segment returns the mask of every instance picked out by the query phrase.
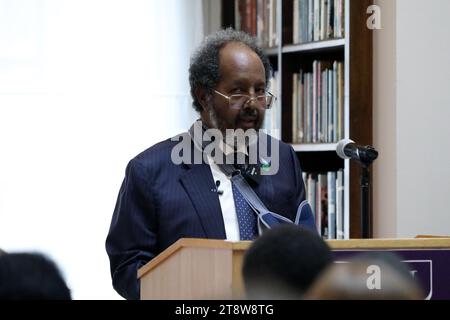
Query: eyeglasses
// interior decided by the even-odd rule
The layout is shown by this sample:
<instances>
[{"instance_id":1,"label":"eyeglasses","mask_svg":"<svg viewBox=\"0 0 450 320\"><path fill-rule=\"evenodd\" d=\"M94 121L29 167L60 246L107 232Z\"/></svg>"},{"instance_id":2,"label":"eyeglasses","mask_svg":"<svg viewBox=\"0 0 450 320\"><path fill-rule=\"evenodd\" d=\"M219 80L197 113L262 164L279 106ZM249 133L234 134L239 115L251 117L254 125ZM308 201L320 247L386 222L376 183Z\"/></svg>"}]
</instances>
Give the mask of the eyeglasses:
<instances>
[{"instance_id":1,"label":"eyeglasses","mask_svg":"<svg viewBox=\"0 0 450 320\"><path fill-rule=\"evenodd\" d=\"M276 98L272 93L266 91L266 94L257 96L256 97L252 97L248 95L239 94L235 94L228 96L216 90L214 92L229 100L229 107L233 109L239 109L243 106L248 103L252 100L255 100L258 106L263 109L271 109L272 105Z\"/></svg>"}]
</instances>

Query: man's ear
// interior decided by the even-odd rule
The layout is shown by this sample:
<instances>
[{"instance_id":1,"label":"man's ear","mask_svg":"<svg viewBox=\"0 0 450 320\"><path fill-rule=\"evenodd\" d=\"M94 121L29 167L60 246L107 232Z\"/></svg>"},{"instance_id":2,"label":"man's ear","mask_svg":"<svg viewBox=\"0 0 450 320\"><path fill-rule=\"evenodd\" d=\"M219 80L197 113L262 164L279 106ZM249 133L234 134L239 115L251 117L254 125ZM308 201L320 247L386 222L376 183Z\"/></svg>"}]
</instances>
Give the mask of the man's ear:
<instances>
[{"instance_id":1,"label":"man's ear","mask_svg":"<svg viewBox=\"0 0 450 320\"><path fill-rule=\"evenodd\" d=\"M195 90L195 94L198 101L204 112L208 110L207 95L208 97L207 91L203 88L196 88Z\"/></svg>"}]
</instances>

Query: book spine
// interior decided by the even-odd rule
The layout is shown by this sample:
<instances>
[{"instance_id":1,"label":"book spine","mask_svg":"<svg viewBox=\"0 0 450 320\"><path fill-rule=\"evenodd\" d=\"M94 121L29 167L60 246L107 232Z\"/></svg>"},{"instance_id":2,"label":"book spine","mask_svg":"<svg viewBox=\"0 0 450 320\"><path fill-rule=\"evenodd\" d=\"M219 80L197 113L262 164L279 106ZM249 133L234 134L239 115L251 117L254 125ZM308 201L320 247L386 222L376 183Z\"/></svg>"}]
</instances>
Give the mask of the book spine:
<instances>
[{"instance_id":1,"label":"book spine","mask_svg":"<svg viewBox=\"0 0 450 320\"><path fill-rule=\"evenodd\" d=\"M299 78L298 83L299 81L298 99L297 103L298 107L297 112L298 110L297 121L297 130L298 128L297 134L298 142L300 143L304 142L304 133L303 135L304 130L303 126L304 120L303 121L304 115L304 111L303 113L304 107L303 103L304 99L304 89L303 72L304 71L300 70Z\"/></svg>"},{"instance_id":2,"label":"book spine","mask_svg":"<svg viewBox=\"0 0 450 320\"><path fill-rule=\"evenodd\" d=\"M327 115L328 101L327 97L328 83L327 71L325 70L321 73L322 79L322 102L323 102L322 106L321 123L322 123L321 128L321 142L326 143L327 141Z\"/></svg>"},{"instance_id":3,"label":"book spine","mask_svg":"<svg viewBox=\"0 0 450 320\"><path fill-rule=\"evenodd\" d=\"M313 32L314 28L314 0L308 0L308 40L306 41L310 42L314 40Z\"/></svg>"},{"instance_id":4,"label":"book spine","mask_svg":"<svg viewBox=\"0 0 450 320\"><path fill-rule=\"evenodd\" d=\"M316 59L313 63L313 91L312 112L312 142L315 143L317 142L317 114L318 110L317 106L318 98L318 81L317 76L318 62Z\"/></svg>"},{"instance_id":5,"label":"book spine","mask_svg":"<svg viewBox=\"0 0 450 320\"><path fill-rule=\"evenodd\" d=\"M235 21L235 29L237 30L241 30L241 13L240 8L241 10L240 4L241 6L240 2L242 2L242 0L235 0L235 7L234 11Z\"/></svg>"},{"instance_id":6,"label":"book spine","mask_svg":"<svg viewBox=\"0 0 450 320\"><path fill-rule=\"evenodd\" d=\"M336 239L336 172L328 172L327 176L328 178L328 239Z\"/></svg>"},{"instance_id":7,"label":"book spine","mask_svg":"<svg viewBox=\"0 0 450 320\"><path fill-rule=\"evenodd\" d=\"M343 215L344 211L344 194L343 175L343 171L342 169L337 172L336 187L336 238L340 240L344 239L345 236L344 231L344 219Z\"/></svg>"},{"instance_id":8,"label":"book spine","mask_svg":"<svg viewBox=\"0 0 450 320\"><path fill-rule=\"evenodd\" d=\"M334 123L333 132L333 142L337 142L338 140L338 111L339 113L338 106L338 73L337 62L336 60L333 64L333 116L333 125Z\"/></svg>"},{"instance_id":9,"label":"book spine","mask_svg":"<svg viewBox=\"0 0 450 320\"><path fill-rule=\"evenodd\" d=\"M327 25L326 21L327 13L327 1L329 0L321 0L320 13L320 28L319 26L320 32L320 39L321 41L326 39L326 34L327 30L326 25Z\"/></svg>"},{"instance_id":10,"label":"book spine","mask_svg":"<svg viewBox=\"0 0 450 320\"><path fill-rule=\"evenodd\" d=\"M332 89L333 88L332 81L332 74L331 70L327 70L328 86L328 93L327 91L328 99L328 106L327 117L328 127L327 136L327 140L331 143L333 139L332 137L333 123L332 125L333 113L333 101L332 96L333 98Z\"/></svg>"},{"instance_id":11,"label":"book spine","mask_svg":"<svg viewBox=\"0 0 450 320\"><path fill-rule=\"evenodd\" d=\"M297 123L297 117L299 108L298 101L298 93L299 95L298 88L298 73L293 73L292 78L292 89L293 87L292 96L292 117L293 115L292 124L292 142L295 143L299 143L298 139L297 130L298 130Z\"/></svg>"},{"instance_id":12,"label":"book spine","mask_svg":"<svg viewBox=\"0 0 450 320\"><path fill-rule=\"evenodd\" d=\"M293 44L295 44L299 43L299 0L294 0L293 3Z\"/></svg>"},{"instance_id":13,"label":"book spine","mask_svg":"<svg viewBox=\"0 0 450 320\"><path fill-rule=\"evenodd\" d=\"M322 0L314 0L314 15L313 30L314 28L313 35L313 41L319 41L320 39L320 34L319 30L320 24L320 1Z\"/></svg>"}]
</instances>

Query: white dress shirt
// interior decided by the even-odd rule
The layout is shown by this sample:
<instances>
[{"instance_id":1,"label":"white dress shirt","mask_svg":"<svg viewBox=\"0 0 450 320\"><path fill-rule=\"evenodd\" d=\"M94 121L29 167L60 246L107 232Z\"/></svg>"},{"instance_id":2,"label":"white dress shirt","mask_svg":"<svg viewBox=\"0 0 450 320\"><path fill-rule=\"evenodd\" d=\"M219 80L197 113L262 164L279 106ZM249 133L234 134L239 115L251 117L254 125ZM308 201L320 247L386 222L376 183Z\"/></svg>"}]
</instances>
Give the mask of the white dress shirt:
<instances>
[{"instance_id":1,"label":"white dress shirt","mask_svg":"<svg viewBox=\"0 0 450 320\"><path fill-rule=\"evenodd\" d=\"M223 192L221 195L218 195L223 217L226 235L226 240L231 241L240 241L239 223L238 221L232 189L231 177L227 176L214 162L213 158L208 155L208 159L213 177L215 183L220 182L219 186L217 189ZM235 151L225 143L220 143L219 146L223 151L225 155L227 155ZM238 151L249 155L245 147L238 149Z\"/></svg>"}]
</instances>

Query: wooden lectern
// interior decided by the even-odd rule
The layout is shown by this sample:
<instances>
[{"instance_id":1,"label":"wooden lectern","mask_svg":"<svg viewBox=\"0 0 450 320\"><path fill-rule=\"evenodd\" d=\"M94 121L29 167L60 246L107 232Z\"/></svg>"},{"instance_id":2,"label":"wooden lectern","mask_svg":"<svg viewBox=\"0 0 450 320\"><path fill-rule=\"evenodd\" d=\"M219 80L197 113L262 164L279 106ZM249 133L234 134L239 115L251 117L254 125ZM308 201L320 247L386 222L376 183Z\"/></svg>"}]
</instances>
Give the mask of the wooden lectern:
<instances>
[{"instance_id":1,"label":"wooden lectern","mask_svg":"<svg viewBox=\"0 0 450 320\"><path fill-rule=\"evenodd\" d=\"M243 283L241 273L241 268L244 253L252 241L231 242L220 240L196 239L180 239L175 243L140 269L137 273L141 283L141 299L243 299Z\"/></svg>"},{"instance_id":2,"label":"wooden lectern","mask_svg":"<svg viewBox=\"0 0 450 320\"><path fill-rule=\"evenodd\" d=\"M141 299L245 299L241 270L244 253L251 244L251 241L233 242L219 240L197 239L180 239L140 269L138 273L141 283ZM326 241L335 253L343 251L392 250L406 250L413 253L414 249L425 252L419 255L428 254L430 249L439 249L438 253L445 253L443 262L435 261L433 268L438 272L439 263L445 274L441 275L434 273L434 278L447 279L448 273L444 270L449 270L447 261L450 257L450 238L438 239L390 239L336 240ZM440 279L434 279L433 283L437 281ZM432 295L432 283L430 290ZM444 298L449 293L445 293Z\"/></svg>"}]
</instances>

